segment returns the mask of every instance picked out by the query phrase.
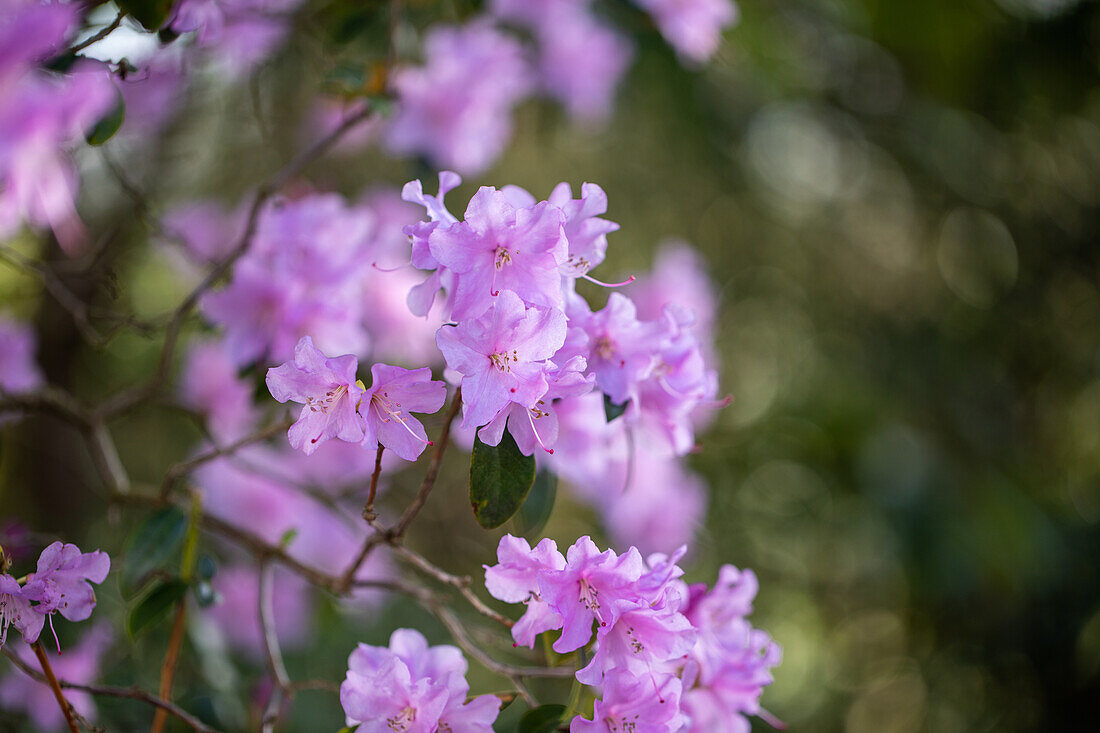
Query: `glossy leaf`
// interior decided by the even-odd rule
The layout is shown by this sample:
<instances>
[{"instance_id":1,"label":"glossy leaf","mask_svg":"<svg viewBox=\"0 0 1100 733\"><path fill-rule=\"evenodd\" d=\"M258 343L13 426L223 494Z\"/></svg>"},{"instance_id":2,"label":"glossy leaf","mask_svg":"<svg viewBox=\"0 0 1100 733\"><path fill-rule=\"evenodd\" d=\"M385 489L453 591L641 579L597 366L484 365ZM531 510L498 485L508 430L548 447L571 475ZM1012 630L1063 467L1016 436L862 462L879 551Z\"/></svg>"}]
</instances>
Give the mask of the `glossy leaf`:
<instances>
[{"instance_id":1,"label":"glossy leaf","mask_svg":"<svg viewBox=\"0 0 1100 733\"><path fill-rule=\"evenodd\" d=\"M125 104L120 92L116 88L116 104L105 116L98 121L86 137L87 142L95 147L105 143L118 132L122 125L125 117Z\"/></svg>"},{"instance_id":2,"label":"glossy leaf","mask_svg":"<svg viewBox=\"0 0 1100 733\"><path fill-rule=\"evenodd\" d=\"M606 421L609 423L621 416L627 408L629 401L619 404L614 403L608 395L604 394L603 396Z\"/></svg>"},{"instance_id":3,"label":"glossy leaf","mask_svg":"<svg viewBox=\"0 0 1100 733\"><path fill-rule=\"evenodd\" d=\"M555 503L557 490L558 478L555 474L545 468L541 468L537 472L534 483L522 506L514 518L515 529L518 534L528 537L536 535L543 529L551 514Z\"/></svg>"},{"instance_id":4,"label":"glossy leaf","mask_svg":"<svg viewBox=\"0 0 1100 733\"><path fill-rule=\"evenodd\" d=\"M476 437L471 460L470 479L470 498L475 516L483 528L490 529L498 527L512 517L522 505L535 480L536 466L534 456L523 456L509 432L505 430L498 446L489 446Z\"/></svg>"},{"instance_id":5,"label":"glossy leaf","mask_svg":"<svg viewBox=\"0 0 1100 733\"><path fill-rule=\"evenodd\" d=\"M187 516L176 507L168 507L157 512L144 521L135 531L131 537L126 551L126 560L123 572L122 585L125 592L130 593L137 590L150 572L161 566L174 555L186 534L188 521Z\"/></svg>"}]
</instances>

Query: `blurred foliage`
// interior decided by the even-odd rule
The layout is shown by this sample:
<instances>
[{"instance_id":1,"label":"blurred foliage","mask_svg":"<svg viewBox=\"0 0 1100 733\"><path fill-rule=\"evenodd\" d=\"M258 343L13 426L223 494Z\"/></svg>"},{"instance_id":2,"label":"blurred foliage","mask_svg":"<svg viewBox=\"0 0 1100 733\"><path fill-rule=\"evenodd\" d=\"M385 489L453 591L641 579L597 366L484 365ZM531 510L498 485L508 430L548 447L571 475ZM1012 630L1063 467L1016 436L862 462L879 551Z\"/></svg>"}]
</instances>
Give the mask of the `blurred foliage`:
<instances>
[{"instance_id":1,"label":"blurred foliage","mask_svg":"<svg viewBox=\"0 0 1100 733\"><path fill-rule=\"evenodd\" d=\"M1100 202L1100 6L1072 0L742 0L742 19L711 66L688 71L624 3L609 3L610 13L640 32L638 58L606 130L578 131L547 103L531 102L519 112L517 139L498 168L455 193L455 201L481 184L516 183L544 196L558 180L600 182L623 229L613 237L605 274L645 270L662 238L681 237L701 248L722 298L719 341L724 387L736 400L718 416L692 463L712 484L710 517L696 547L690 578L710 581L723 561L756 569L762 586L754 621L784 644L785 659L763 704L795 730L858 732L1080 730L1100 714L1100 307L1097 206ZM133 163L128 175L161 196L217 195L232 201L294 153L310 93L350 68L368 69L381 52L356 41L380 28L348 2L302 17L299 38L258 72L253 94L218 83L196 86L165 144ZM43 530L86 533L120 550L132 517L108 529L84 455L63 426L51 421L33 431L4 428L4 510ZM106 359L80 348L44 300L37 313L48 374L86 395L102 394L149 371L158 345L137 335L112 340ZM161 313L181 295L168 265L151 253L129 203L105 177L85 195L95 220L129 228L131 246L114 266L120 293L111 306L148 316ZM468 510L463 459L452 455L428 511L411 535L414 545L455 572L478 572L500 534L481 531ZM424 612L398 602L367 622L326 606L309 654L290 655L291 675L340 679L354 641L380 642L395 625L418 625L437 643L447 636ZM116 425L122 455L137 482L156 483L167 462L182 457L199 435L184 417L150 407ZM194 710L243 723L248 678L193 633L177 698ZM354 193L385 180L397 184L426 171L370 153L311 169L315 184ZM168 630L155 628L110 662L109 684L154 678ZM563 540L591 530L591 517L562 493L544 532ZM329 698L303 696L293 712L301 730L338 729L341 717ZM30 313L35 282L0 269L5 300ZM104 700L100 709L139 728L147 711ZM101 592L104 614L124 615L118 589ZM473 666L475 691L497 684ZM430 3L410 3L415 21L431 15ZM322 56L326 37L342 44L339 55ZM500 652L507 639L479 640Z\"/></svg>"}]
</instances>

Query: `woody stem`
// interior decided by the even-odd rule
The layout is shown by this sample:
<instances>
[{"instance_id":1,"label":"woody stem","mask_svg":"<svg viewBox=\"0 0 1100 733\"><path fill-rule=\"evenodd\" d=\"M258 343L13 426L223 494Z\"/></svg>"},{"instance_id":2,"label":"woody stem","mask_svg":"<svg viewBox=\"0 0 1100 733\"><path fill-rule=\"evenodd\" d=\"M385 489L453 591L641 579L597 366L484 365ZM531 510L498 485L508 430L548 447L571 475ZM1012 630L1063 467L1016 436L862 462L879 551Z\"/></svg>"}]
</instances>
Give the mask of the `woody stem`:
<instances>
[{"instance_id":1,"label":"woody stem","mask_svg":"<svg viewBox=\"0 0 1100 733\"><path fill-rule=\"evenodd\" d=\"M65 698L45 652L39 643L35 642L31 647L37 657L51 689L63 713L71 733L80 733L70 705Z\"/></svg>"},{"instance_id":2,"label":"woody stem","mask_svg":"<svg viewBox=\"0 0 1100 733\"><path fill-rule=\"evenodd\" d=\"M363 512L364 516L373 515L373 506L376 494L377 485L382 466L382 458L384 450L384 446L380 443L377 449L374 471L371 477L367 501Z\"/></svg>"}]
</instances>

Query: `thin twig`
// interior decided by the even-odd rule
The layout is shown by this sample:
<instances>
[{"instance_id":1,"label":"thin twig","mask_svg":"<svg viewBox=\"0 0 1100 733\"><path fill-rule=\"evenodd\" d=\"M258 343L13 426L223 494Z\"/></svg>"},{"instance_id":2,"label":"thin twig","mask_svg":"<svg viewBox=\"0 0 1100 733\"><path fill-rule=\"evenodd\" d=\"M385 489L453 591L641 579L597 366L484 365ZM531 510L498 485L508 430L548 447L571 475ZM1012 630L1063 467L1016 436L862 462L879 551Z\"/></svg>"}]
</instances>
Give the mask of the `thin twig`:
<instances>
[{"instance_id":1,"label":"thin twig","mask_svg":"<svg viewBox=\"0 0 1100 733\"><path fill-rule=\"evenodd\" d=\"M349 565L341 577L340 586L344 592L350 587L358 570L375 547L385 543L394 544L400 541L409 524L413 521L425 503L438 475L444 453L448 445L451 426L461 404L461 388L458 388L452 400L451 405L445 418L440 437L435 446L435 450L427 472L416 495L394 528L387 530L382 528L376 523L373 512L364 511L364 518L371 527L375 529L375 533L367 537L354 561Z\"/></svg>"},{"instance_id":2,"label":"thin twig","mask_svg":"<svg viewBox=\"0 0 1100 733\"><path fill-rule=\"evenodd\" d=\"M0 249L0 258L14 266L38 277L47 291L62 308L69 313L77 330L83 339L94 347L101 347L107 341L91 324L89 318L89 309L86 303L73 293L53 270L46 265L26 257L9 247L3 245Z\"/></svg>"},{"instance_id":3,"label":"thin twig","mask_svg":"<svg viewBox=\"0 0 1100 733\"><path fill-rule=\"evenodd\" d=\"M73 47L70 51L73 55L79 52L105 38L118 28L125 16L125 11L120 11L112 22L98 32Z\"/></svg>"},{"instance_id":4,"label":"thin twig","mask_svg":"<svg viewBox=\"0 0 1100 733\"><path fill-rule=\"evenodd\" d=\"M110 417L129 410L157 393L167 381L184 324L206 292L213 288L250 248L259 223L260 216L267 202L289 181L298 175L310 164L325 153L349 130L371 116L375 110L370 104L347 118L334 130L301 152L269 180L257 189L248 213L244 230L229 254L215 265L174 310L168 323L157 366L153 375L144 383L122 390L104 400L94 413L99 417Z\"/></svg>"},{"instance_id":5,"label":"thin twig","mask_svg":"<svg viewBox=\"0 0 1100 733\"><path fill-rule=\"evenodd\" d=\"M440 581L457 589L470 604L480 613L490 619L508 628L514 626L515 622L507 618L490 608L471 590L470 586L472 581L470 576L459 576L448 573L429 561L421 555L403 545L394 545L393 550L423 571Z\"/></svg>"},{"instance_id":6,"label":"thin twig","mask_svg":"<svg viewBox=\"0 0 1100 733\"><path fill-rule=\"evenodd\" d=\"M267 665L272 678L273 686L270 698L262 719L262 733L272 733L280 716L285 698L293 693L291 682L282 657L274 620L274 600L273 583L274 565L266 558L262 558L260 565L258 604L258 614Z\"/></svg>"},{"instance_id":7,"label":"thin twig","mask_svg":"<svg viewBox=\"0 0 1100 733\"><path fill-rule=\"evenodd\" d=\"M384 447L380 442L376 453L375 466L370 481L368 496L362 515L370 521L374 518L374 514L373 507L376 495L377 484L382 468L382 459L384 451Z\"/></svg>"},{"instance_id":8,"label":"thin twig","mask_svg":"<svg viewBox=\"0 0 1100 733\"><path fill-rule=\"evenodd\" d=\"M262 441L287 430L294 422L288 419L265 427L226 446L216 446L191 458L172 465L166 472L161 488L161 497L166 498L176 483L195 469L214 459L236 453L239 449Z\"/></svg>"},{"instance_id":9,"label":"thin twig","mask_svg":"<svg viewBox=\"0 0 1100 733\"><path fill-rule=\"evenodd\" d=\"M162 666L159 693L160 697L166 700L171 700L171 692L185 628L186 612L186 596L179 601L171 632L169 643ZM156 712L150 733L162 733L167 720L167 711L160 707Z\"/></svg>"},{"instance_id":10,"label":"thin twig","mask_svg":"<svg viewBox=\"0 0 1100 733\"><path fill-rule=\"evenodd\" d=\"M74 718L70 703L66 700L56 677L49 662L45 652L40 643L36 642L30 645L39 661L48 683L63 713L71 733L80 733Z\"/></svg>"},{"instance_id":11,"label":"thin twig","mask_svg":"<svg viewBox=\"0 0 1100 733\"><path fill-rule=\"evenodd\" d=\"M136 700L166 711L199 733L219 733L216 729L212 728L174 704L137 687L121 687L78 684L58 679L59 686L63 689L69 689L99 696ZM0 648L13 664L25 674L43 684L48 684L46 677L28 665L7 647Z\"/></svg>"}]
</instances>

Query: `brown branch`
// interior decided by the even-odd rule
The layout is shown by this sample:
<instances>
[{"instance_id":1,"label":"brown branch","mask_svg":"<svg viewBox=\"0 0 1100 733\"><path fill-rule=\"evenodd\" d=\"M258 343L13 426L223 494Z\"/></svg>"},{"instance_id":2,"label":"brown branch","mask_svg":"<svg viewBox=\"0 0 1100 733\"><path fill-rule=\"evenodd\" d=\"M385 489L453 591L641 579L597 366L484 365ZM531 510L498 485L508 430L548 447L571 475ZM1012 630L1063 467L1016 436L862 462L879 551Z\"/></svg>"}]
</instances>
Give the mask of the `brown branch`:
<instances>
[{"instance_id":1,"label":"brown branch","mask_svg":"<svg viewBox=\"0 0 1100 733\"><path fill-rule=\"evenodd\" d=\"M137 687L120 687L80 684L58 680L59 686L63 689L70 689L98 696L137 700L166 711L199 733L220 733L172 703ZM47 684L47 679L43 674L33 669L6 647L0 648L13 664L25 674L40 683Z\"/></svg>"},{"instance_id":2,"label":"brown branch","mask_svg":"<svg viewBox=\"0 0 1100 733\"><path fill-rule=\"evenodd\" d=\"M120 11L111 23L101 30L70 49L70 53L75 54L105 38L118 28L125 16L125 11Z\"/></svg>"},{"instance_id":3,"label":"brown branch","mask_svg":"<svg viewBox=\"0 0 1100 733\"><path fill-rule=\"evenodd\" d=\"M172 465L165 474L160 493L162 498L166 498L178 481L195 469L217 458L233 454L242 448L255 443L261 442L288 429L293 424L293 420L288 419L265 427L226 446L217 446L196 455L191 458Z\"/></svg>"},{"instance_id":4,"label":"brown branch","mask_svg":"<svg viewBox=\"0 0 1100 733\"><path fill-rule=\"evenodd\" d=\"M369 490L367 500L363 510L363 516L370 521L375 518L373 507L376 494L377 485L382 467L382 459L384 451L384 447L380 442L376 453L375 466L370 481Z\"/></svg>"},{"instance_id":5,"label":"brown branch","mask_svg":"<svg viewBox=\"0 0 1100 733\"><path fill-rule=\"evenodd\" d=\"M186 596L179 601L173 624L168 648L162 666L159 693L161 699L171 700L171 691L180 650L182 645L186 616ZM167 711L159 707L156 712L150 733L162 733L167 720Z\"/></svg>"},{"instance_id":6,"label":"brown branch","mask_svg":"<svg viewBox=\"0 0 1100 733\"><path fill-rule=\"evenodd\" d=\"M394 528L388 530L381 527L376 523L373 511L364 510L364 518L375 531L364 542L357 556L341 576L340 587L344 593L351 585L356 573L374 548L381 544L395 544L400 542L403 535L409 525L423 507L439 473L444 453L448 445L451 426L461 404L461 388L457 388L445 418L439 441L435 444L435 450L427 472L416 495Z\"/></svg>"},{"instance_id":7,"label":"brown branch","mask_svg":"<svg viewBox=\"0 0 1100 733\"><path fill-rule=\"evenodd\" d=\"M52 691L63 713L71 733L80 733L70 705L63 693L46 655L40 643L36 642L30 645L40 663L48 684Z\"/></svg>"},{"instance_id":8,"label":"brown branch","mask_svg":"<svg viewBox=\"0 0 1100 733\"><path fill-rule=\"evenodd\" d=\"M334 130L301 152L269 180L257 189L248 213L244 230L228 255L216 264L175 309L168 323L158 363L153 376L144 383L123 390L105 399L95 411L97 417L110 417L129 410L157 393L167 381L178 343L185 323L205 293L214 287L249 249L257 229L262 211L267 202L289 181L301 173L307 166L326 152L349 130L371 116L375 110L370 104L347 118Z\"/></svg>"},{"instance_id":9,"label":"brown branch","mask_svg":"<svg viewBox=\"0 0 1100 733\"><path fill-rule=\"evenodd\" d=\"M451 574L438 567L419 554L403 545L393 545L394 551L423 571L440 581L457 589L466 600L480 613L490 619L510 629L516 622L503 616L486 605L470 588L472 580L469 576L459 576Z\"/></svg>"}]
</instances>

